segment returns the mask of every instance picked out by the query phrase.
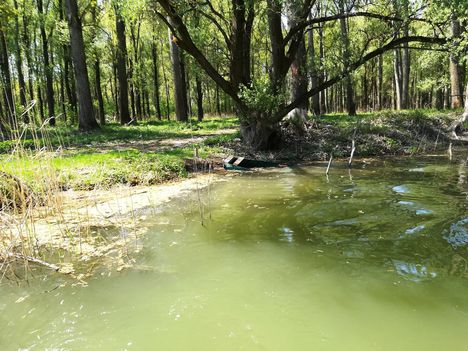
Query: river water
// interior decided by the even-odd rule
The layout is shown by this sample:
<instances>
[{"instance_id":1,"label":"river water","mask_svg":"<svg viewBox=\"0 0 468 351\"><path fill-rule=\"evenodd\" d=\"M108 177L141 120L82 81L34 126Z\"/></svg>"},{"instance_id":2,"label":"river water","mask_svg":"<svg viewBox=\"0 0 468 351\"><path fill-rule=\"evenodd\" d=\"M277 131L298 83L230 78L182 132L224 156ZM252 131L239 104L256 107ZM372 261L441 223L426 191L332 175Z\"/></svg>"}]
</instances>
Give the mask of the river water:
<instances>
[{"instance_id":1,"label":"river water","mask_svg":"<svg viewBox=\"0 0 468 351\"><path fill-rule=\"evenodd\" d=\"M15 285L4 281L0 287L0 350L331 350L335 351L422 350L466 350L468 345L468 228L466 166L440 157L408 158L359 163L350 171L343 165L333 164L329 177L325 177L325 165L281 169L260 173L245 173L215 184L198 195L176 199L163 207L149 211L143 252L138 255L136 268L92 278L86 288L69 283L55 290L62 278L39 274L28 284Z\"/></svg>"}]
</instances>

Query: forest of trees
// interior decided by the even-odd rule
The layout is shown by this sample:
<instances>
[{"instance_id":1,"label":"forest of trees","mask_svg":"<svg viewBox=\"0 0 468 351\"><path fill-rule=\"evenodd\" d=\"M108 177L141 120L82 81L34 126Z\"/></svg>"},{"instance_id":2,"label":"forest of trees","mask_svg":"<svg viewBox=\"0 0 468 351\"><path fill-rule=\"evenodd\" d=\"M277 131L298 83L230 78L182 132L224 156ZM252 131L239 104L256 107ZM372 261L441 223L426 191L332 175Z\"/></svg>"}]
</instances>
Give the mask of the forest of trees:
<instances>
[{"instance_id":1,"label":"forest of trees","mask_svg":"<svg viewBox=\"0 0 468 351\"><path fill-rule=\"evenodd\" d=\"M468 6L464 0L132 0L3 0L0 4L0 130L3 140L24 124L63 123L76 124L82 130L97 129L108 121L130 124L149 118L187 120L190 115L203 119L204 114L237 114L241 119L244 140L255 148L269 148L275 142L278 122L293 111L295 118L304 118L306 113L320 114L345 111L352 115L359 111L374 111L384 109L438 108L462 108L466 76L466 57Z\"/></svg>"}]
</instances>

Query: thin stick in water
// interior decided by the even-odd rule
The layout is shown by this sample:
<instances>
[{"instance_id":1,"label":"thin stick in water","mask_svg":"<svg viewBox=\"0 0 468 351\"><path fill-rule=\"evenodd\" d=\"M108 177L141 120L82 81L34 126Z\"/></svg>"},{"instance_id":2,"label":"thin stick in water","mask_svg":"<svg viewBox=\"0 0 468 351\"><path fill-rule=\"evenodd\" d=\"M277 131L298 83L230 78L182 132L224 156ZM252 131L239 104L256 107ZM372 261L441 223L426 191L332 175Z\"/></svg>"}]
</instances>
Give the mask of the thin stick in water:
<instances>
[{"instance_id":1,"label":"thin stick in water","mask_svg":"<svg viewBox=\"0 0 468 351\"><path fill-rule=\"evenodd\" d=\"M333 157L332 153L331 152L330 157L327 167L326 172L327 177L329 173L329 171Z\"/></svg>"}]
</instances>

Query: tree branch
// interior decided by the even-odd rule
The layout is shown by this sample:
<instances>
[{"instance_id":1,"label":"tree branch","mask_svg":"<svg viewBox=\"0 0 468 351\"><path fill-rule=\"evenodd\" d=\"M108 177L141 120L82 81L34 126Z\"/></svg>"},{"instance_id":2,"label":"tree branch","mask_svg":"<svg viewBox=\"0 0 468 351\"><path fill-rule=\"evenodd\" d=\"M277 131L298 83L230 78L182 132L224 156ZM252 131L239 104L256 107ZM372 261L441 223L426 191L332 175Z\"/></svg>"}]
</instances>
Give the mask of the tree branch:
<instances>
[{"instance_id":1,"label":"tree branch","mask_svg":"<svg viewBox=\"0 0 468 351\"><path fill-rule=\"evenodd\" d=\"M361 66L372 59L402 44L411 42L415 42L444 45L447 41L445 38L439 38L419 36L408 36L394 39L383 46L370 52L362 57L358 60L350 64L348 68L337 75L324 82L324 83L315 88L311 89L296 100L291 102L290 104L280 109L273 118L274 122L278 122L292 110L306 101L313 96L330 87L344 78Z\"/></svg>"},{"instance_id":2,"label":"tree branch","mask_svg":"<svg viewBox=\"0 0 468 351\"><path fill-rule=\"evenodd\" d=\"M171 21L164 19L163 20L170 29L176 40L176 44L182 49L191 55L196 60L199 65L214 82L236 102L240 109L246 109L246 107L242 100L240 99L231 83L222 77L219 73L195 44L190 34L181 17L177 14L176 10L172 5L169 0L156 0L164 10Z\"/></svg>"}]
</instances>

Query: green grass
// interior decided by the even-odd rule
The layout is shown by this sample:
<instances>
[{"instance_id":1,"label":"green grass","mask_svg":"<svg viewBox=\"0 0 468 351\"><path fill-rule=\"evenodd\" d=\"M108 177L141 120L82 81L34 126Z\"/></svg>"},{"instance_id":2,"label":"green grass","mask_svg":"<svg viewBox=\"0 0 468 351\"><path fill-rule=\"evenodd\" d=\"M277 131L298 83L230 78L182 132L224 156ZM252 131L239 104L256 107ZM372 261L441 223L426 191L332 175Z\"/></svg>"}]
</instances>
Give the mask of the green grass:
<instances>
[{"instance_id":1,"label":"green grass","mask_svg":"<svg viewBox=\"0 0 468 351\"><path fill-rule=\"evenodd\" d=\"M188 138L213 132L219 129L232 128L238 127L238 118L208 118L202 122L192 120L188 123L183 123L165 120L159 121L146 121L140 122L135 126L122 126L118 124L110 124L103 126L100 130L88 133L84 133L78 132L74 126L62 125L52 128L47 126L39 130L33 131L29 129L20 132L24 132L20 140L21 147L28 149L38 149L44 147L63 147L67 148L72 147L80 147L90 145L94 147L104 143L110 143L134 141L162 140L172 138ZM18 144L18 140L0 142L0 153L10 153Z\"/></svg>"},{"instance_id":2,"label":"green grass","mask_svg":"<svg viewBox=\"0 0 468 351\"><path fill-rule=\"evenodd\" d=\"M360 113L356 116L349 116L345 114L332 114L310 117L314 123L312 142L312 148L339 157L347 157L350 152L351 141L354 137L356 144L356 156L370 156L394 154L408 154L424 152L432 150L437 146L442 148L448 139L449 129L455 118L460 115L462 111L444 111L421 109L415 110L393 111L389 110L376 112Z\"/></svg>"},{"instance_id":3,"label":"green grass","mask_svg":"<svg viewBox=\"0 0 468 351\"><path fill-rule=\"evenodd\" d=\"M66 190L71 188L77 190L89 190L97 188L109 188L117 184L134 185L152 185L187 176L184 166L184 160L193 157L194 153L193 147L184 147L159 153L145 152L137 150L111 151L101 152L97 150L83 150L69 151L58 154L48 153L17 157L0 156L0 162L2 166L2 170L19 178L37 193L46 192L48 188L54 187L59 189ZM198 151L200 158L219 152L218 148L201 146Z\"/></svg>"},{"instance_id":4,"label":"green grass","mask_svg":"<svg viewBox=\"0 0 468 351\"><path fill-rule=\"evenodd\" d=\"M101 130L90 133L78 133L76 129L68 126L46 127L40 130L29 130L18 140L0 142L0 170L15 176L27 185L39 198L47 196L51 191L72 189L79 190L89 190L99 188L109 188L118 184L131 185L151 185L187 176L184 160L194 157L194 148L197 147L199 157L204 158L220 152L219 145L238 136L238 131L230 134L210 137L207 142L175 148L165 145L152 144L152 149L146 149L146 144L135 145L135 142L148 141L159 141L171 138L182 139L194 136L209 135L219 129L236 128L238 124L237 118L209 118L202 122L179 123L174 121L159 121L141 122L136 126L122 126L115 124L106 125ZM0 192L2 180L0 178Z\"/></svg>"}]
</instances>

